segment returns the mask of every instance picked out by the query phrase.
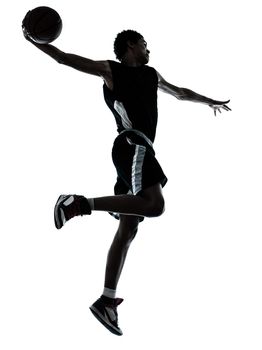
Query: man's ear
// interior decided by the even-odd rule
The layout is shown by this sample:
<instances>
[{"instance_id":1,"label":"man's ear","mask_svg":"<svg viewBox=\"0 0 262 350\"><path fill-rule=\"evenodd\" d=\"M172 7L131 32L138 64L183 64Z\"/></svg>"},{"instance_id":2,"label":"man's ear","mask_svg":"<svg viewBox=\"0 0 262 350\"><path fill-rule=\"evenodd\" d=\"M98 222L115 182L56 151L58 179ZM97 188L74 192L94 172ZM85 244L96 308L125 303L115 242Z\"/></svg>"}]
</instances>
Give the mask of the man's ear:
<instances>
[{"instance_id":1,"label":"man's ear","mask_svg":"<svg viewBox=\"0 0 262 350\"><path fill-rule=\"evenodd\" d=\"M132 48L133 48L135 44L131 41L129 39L127 42L127 47Z\"/></svg>"}]
</instances>

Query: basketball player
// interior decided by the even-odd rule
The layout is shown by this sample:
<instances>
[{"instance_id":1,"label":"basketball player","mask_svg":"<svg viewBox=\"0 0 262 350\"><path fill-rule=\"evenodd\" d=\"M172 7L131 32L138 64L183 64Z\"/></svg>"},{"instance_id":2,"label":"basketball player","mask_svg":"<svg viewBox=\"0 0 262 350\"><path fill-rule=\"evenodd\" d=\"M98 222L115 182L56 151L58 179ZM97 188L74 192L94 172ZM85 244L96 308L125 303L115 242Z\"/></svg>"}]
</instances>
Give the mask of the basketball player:
<instances>
[{"instance_id":1,"label":"basketball player","mask_svg":"<svg viewBox=\"0 0 262 350\"><path fill-rule=\"evenodd\" d=\"M117 173L117 181L115 185L115 195L98 198L88 198L78 195L62 195L58 198L54 211L56 228L60 229L67 221L76 216L83 215L89 215L93 211L107 211L119 219L119 226L108 253L105 275L104 289L102 295L90 308L93 313L100 322L113 333L117 335L123 335L118 325L117 306L124 300L116 297L116 289L129 247L137 232L139 224L145 217L158 217L164 212L164 201L162 189L168 180L155 156L153 145L155 137L158 117L157 108L157 95L158 89L171 95L180 100L199 102L211 107L215 114L223 109L229 112L230 108L226 105L229 101L218 101L205 97L185 88L178 87L169 83L153 68L148 66L150 52L142 35L132 30L126 30L118 34L114 43L114 51L120 63L113 61L96 61L61 51L52 45L48 44L37 44L32 41L24 28L24 36L34 45L59 63L66 65L86 73L100 77L104 80L103 91L105 101L115 118L118 134L113 144L112 157Z\"/></svg>"}]
</instances>

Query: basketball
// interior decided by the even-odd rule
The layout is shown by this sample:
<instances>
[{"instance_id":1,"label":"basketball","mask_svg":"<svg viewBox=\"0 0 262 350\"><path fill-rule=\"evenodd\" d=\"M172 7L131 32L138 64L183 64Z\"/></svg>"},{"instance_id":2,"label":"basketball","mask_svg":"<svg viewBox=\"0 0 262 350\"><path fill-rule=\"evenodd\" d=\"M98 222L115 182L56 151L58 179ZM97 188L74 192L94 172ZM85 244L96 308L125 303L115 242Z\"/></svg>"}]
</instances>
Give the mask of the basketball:
<instances>
[{"instance_id":1,"label":"basketball","mask_svg":"<svg viewBox=\"0 0 262 350\"><path fill-rule=\"evenodd\" d=\"M26 15L22 23L22 25L25 29L30 37L33 41L39 44L46 44L50 43L56 39L60 35L62 28L62 21L59 14L53 9L45 6L41 6L29 11Z\"/></svg>"}]
</instances>

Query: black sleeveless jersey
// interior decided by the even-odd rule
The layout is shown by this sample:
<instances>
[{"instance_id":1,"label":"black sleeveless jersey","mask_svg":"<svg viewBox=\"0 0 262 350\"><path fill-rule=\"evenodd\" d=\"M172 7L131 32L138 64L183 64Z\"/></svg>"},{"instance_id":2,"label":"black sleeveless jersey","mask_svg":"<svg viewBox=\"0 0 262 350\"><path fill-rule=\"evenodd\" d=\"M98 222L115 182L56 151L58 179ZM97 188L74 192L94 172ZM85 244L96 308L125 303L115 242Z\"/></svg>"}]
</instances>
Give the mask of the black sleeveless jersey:
<instances>
[{"instance_id":1,"label":"black sleeveless jersey","mask_svg":"<svg viewBox=\"0 0 262 350\"><path fill-rule=\"evenodd\" d=\"M104 84L103 89L105 102L113 113L116 121L118 133L128 129L136 129L144 134L153 142L155 138L158 115L157 106L157 100L158 78L157 74L154 68L145 65L138 67L132 67L119 63L113 61L109 61L112 72L113 82L113 92Z\"/></svg>"}]
</instances>

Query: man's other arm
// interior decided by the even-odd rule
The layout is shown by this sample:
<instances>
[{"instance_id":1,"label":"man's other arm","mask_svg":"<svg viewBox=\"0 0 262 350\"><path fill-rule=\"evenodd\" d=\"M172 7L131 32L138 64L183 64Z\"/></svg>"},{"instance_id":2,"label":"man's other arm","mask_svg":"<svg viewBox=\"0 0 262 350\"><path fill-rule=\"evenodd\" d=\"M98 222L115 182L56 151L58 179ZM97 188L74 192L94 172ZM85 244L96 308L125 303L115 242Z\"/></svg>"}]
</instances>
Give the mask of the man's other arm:
<instances>
[{"instance_id":1,"label":"man's other arm","mask_svg":"<svg viewBox=\"0 0 262 350\"><path fill-rule=\"evenodd\" d=\"M216 116L216 109L217 111L218 109L221 113L220 108L227 110L232 110L225 104L229 103L230 100L224 101L217 101L199 94L191 90L186 88L178 87L169 83L157 72L158 78L158 86L160 90L173 96L180 100L184 100L189 101L202 103L207 105L213 109Z\"/></svg>"}]
</instances>

